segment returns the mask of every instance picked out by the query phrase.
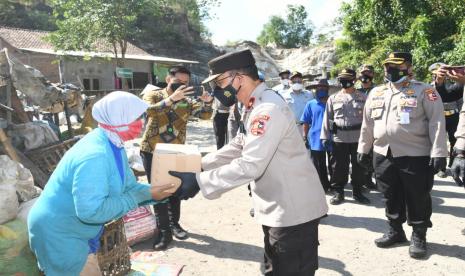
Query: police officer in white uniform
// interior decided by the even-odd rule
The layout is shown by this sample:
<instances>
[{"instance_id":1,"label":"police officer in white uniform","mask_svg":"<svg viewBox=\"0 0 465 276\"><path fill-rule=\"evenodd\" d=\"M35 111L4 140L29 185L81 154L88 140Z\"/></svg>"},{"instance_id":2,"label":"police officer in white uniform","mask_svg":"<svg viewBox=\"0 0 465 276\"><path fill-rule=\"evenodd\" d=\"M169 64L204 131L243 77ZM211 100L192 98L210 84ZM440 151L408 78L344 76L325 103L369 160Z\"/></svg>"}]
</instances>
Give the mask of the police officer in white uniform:
<instances>
[{"instance_id":1,"label":"police officer in white uniform","mask_svg":"<svg viewBox=\"0 0 465 276\"><path fill-rule=\"evenodd\" d=\"M373 145L375 174L379 191L384 194L386 207L386 215L388 219L390 228L387 234L375 241L377 246L383 248L407 241L402 225L406 220L413 229L409 253L412 258L424 258L427 252L426 235L427 228L432 227L430 218L432 213L431 192L434 180L434 174L446 166L447 151L444 112L443 105L441 99L433 87L427 84L409 79L412 71L412 54L403 52L393 52L384 62L385 76L387 83L375 88L370 92L365 106L364 117L358 149L358 159L360 164L365 167L372 161L367 155Z\"/></svg>"},{"instance_id":2,"label":"police officer in white uniform","mask_svg":"<svg viewBox=\"0 0 465 276\"><path fill-rule=\"evenodd\" d=\"M289 70L286 70L279 72L280 82L281 83L271 88L275 91L279 93L286 90L290 88L290 82L289 78L291 73Z\"/></svg>"},{"instance_id":3,"label":"police officer in white uniform","mask_svg":"<svg viewBox=\"0 0 465 276\"><path fill-rule=\"evenodd\" d=\"M303 76L300 72L294 71L290 77L291 85L289 89L279 92L279 93L284 99L293 113L295 117L295 121L302 136L304 135L303 130L303 124L301 120L300 120L304 111L306 104L310 101L314 99L313 93L309 91L304 89L303 80Z\"/></svg>"},{"instance_id":4,"label":"police officer in white uniform","mask_svg":"<svg viewBox=\"0 0 465 276\"><path fill-rule=\"evenodd\" d=\"M251 183L252 197L256 218L263 227L265 238L265 275L313 275L318 266L318 226L320 218L326 215L328 209L323 189L318 179L318 175L311 161L295 123L294 115L281 97L275 92L259 81L254 57L249 49L220 56L210 61L211 76L205 82L216 82L217 91L221 90L228 95L237 95L237 99L245 105L244 123L246 134L239 133L235 139L221 149L202 158L202 173L191 173L169 172L174 176L179 177L182 181L181 186L175 194L184 200L193 197L200 190L205 198L212 199L218 198L224 193L237 187Z\"/></svg>"}]
</instances>

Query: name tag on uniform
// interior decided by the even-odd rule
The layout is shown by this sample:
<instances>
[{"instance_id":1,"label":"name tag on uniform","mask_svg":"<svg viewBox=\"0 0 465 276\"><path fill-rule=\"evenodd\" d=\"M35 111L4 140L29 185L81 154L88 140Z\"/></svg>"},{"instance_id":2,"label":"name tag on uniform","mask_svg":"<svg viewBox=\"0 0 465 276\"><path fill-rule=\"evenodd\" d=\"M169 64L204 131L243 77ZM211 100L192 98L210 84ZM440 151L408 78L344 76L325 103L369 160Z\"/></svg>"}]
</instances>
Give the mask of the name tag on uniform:
<instances>
[{"instance_id":1,"label":"name tag on uniform","mask_svg":"<svg viewBox=\"0 0 465 276\"><path fill-rule=\"evenodd\" d=\"M410 124L410 116L409 112L402 111L401 113L400 111L400 124L405 125Z\"/></svg>"}]
</instances>

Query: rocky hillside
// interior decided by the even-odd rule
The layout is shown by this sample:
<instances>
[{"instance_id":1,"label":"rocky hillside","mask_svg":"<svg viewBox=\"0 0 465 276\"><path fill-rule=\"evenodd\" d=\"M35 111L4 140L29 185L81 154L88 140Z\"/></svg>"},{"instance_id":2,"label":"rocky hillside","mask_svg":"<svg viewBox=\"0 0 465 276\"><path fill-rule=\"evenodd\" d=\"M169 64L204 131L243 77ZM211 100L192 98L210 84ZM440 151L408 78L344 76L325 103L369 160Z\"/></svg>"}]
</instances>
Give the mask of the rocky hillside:
<instances>
[{"instance_id":1,"label":"rocky hillside","mask_svg":"<svg viewBox=\"0 0 465 276\"><path fill-rule=\"evenodd\" d=\"M257 61L257 64L260 70L263 71L267 79L271 79L277 77L279 71L286 69L293 71L298 71L304 74L316 75L322 73L323 68L329 69L335 64L336 60L335 49L332 43L314 47L306 47L291 49L264 48L254 42L248 41L243 41L231 46L221 47L222 52L227 52L249 48L253 53Z\"/></svg>"}]
</instances>

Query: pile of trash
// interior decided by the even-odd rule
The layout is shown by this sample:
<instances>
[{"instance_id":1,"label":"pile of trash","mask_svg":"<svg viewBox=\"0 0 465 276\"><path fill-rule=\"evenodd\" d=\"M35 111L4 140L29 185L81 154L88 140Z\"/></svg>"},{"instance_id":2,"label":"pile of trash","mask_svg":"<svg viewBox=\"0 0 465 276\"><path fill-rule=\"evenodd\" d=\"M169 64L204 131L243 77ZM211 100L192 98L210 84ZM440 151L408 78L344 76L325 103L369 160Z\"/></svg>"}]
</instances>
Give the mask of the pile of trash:
<instances>
[{"instance_id":1,"label":"pile of trash","mask_svg":"<svg viewBox=\"0 0 465 276\"><path fill-rule=\"evenodd\" d=\"M35 187L33 177L30 171L22 165L12 160L7 155L1 155L0 158L0 225L16 218L21 208L21 206L39 196L41 192L41 188Z\"/></svg>"},{"instance_id":2,"label":"pile of trash","mask_svg":"<svg viewBox=\"0 0 465 276\"><path fill-rule=\"evenodd\" d=\"M34 181L31 172L20 164L12 160L7 155L1 155L0 158L0 270L3 275L39 275L35 257L29 248L27 222L27 215L42 190L34 185Z\"/></svg>"}]
</instances>

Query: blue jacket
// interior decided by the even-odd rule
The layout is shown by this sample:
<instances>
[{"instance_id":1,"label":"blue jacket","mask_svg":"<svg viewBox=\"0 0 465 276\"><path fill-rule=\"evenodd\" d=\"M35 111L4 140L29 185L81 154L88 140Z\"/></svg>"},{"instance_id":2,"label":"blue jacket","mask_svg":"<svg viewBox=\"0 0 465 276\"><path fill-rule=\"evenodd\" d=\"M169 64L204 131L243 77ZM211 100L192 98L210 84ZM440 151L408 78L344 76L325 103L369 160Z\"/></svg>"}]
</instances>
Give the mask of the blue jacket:
<instances>
[{"instance_id":1,"label":"blue jacket","mask_svg":"<svg viewBox=\"0 0 465 276\"><path fill-rule=\"evenodd\" d=\"M84 137L65 154L49 180L43 192L31 210L28 216L28 222L30 245L37 258L40 269L44 271L47 276L65 275L78 276L83 268L90 250L89 241L97 236L105 223L121 217L131 210L145 203L154 203L151 196L149 184L138 184L134 175L129 167L125 151L121 149L124 178L121 177L110 142L105 133L99 129L95 129Z\"/></svg>"},{"instance_id":2,"label":"blue jacket","mask_svg":"<svg viewBox=\"0 0 465 276\"><path fill-rule=\"evenodd\" d=\"M302 116L300 120L304 123L311 125L308 132L307 137L311 150L318 151L323 151L331 149L325 149L321 141L320 137L323 120L324 112L325 112L326 104L318 101L318 100L314 99L307 103L303 112Z\"/></svg>"}]
</instances>

